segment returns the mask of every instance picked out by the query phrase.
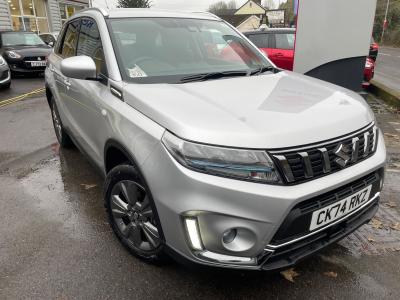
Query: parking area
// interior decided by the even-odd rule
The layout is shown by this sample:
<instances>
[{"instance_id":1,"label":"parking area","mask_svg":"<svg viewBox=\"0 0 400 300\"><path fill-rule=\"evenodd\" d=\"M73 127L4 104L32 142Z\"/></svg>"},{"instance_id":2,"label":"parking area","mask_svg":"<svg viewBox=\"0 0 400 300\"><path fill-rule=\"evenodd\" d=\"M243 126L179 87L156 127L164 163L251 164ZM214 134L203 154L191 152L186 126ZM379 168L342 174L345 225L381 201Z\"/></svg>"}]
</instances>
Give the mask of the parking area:
<instances>
[{"instance_id":1,"label":"parking area","mask_svg":"<svg viewBox=\"0 0 400 300\"><path fill-rule=\"evenodd\" d=\"M376 80L384 84L390 88L396 91L400 91L400 48L384 47L383 45L380 49L378 57L376 62L375 79Z\"/></svg>"},{"instance_id":2,"label":"parking area","mask_svg":"<svg viewBox=\"0 0 400 300\"><path fill-rule=\"evenodd\" d=\"M77 149L61 150L56 142L49 109L43 93L0 107L0 289L0 299L141 299L145 298L204 299L212 298L218 299L316 298L323 299L345 298L358 299L399 299L400 257L400 141L400 116L370 94L368 101L376 113L378 121L384 133L389 157L385 183L379 212L370 224L364 226L346 239L301 263L294 269L283 273L243 272L214 269L192 270L172 261L160 266L146 264L129 254L115 238L108 224L102 198L102 180L94 169ZM0 102L24 93L41 88L44 84L42 78L25 78L14 80L10 91L0 91Z\"/></svg>"}]
</instances>

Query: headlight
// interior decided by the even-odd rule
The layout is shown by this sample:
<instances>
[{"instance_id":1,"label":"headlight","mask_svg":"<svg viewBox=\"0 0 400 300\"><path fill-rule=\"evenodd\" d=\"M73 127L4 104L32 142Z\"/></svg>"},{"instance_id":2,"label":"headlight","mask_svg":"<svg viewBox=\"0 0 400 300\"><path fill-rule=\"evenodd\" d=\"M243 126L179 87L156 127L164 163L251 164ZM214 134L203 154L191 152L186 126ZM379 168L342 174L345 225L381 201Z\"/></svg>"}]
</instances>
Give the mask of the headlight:
<instances>
[{"instance_id":1,"label":"headlight","mask_svg":"<svg viewBox=\"0 0 400 300\"><path fill-rule=\"evenodd\" d=\"M0 66L2 66L6 64L6 63L3 57L0 55Z\"/></svg>"},{"instance_id":2,"label":"headlight","mask_svg":"<svg viewBox=\"0 0 400 300\"><path fill-rule=\"evenodd\" d=\"M165 146L173 157L184 166L193 170L219 176L266 183L279 183L280 179L276 171L273 163L265 151L259 150L234 149L212 146L185 141L166 131L161 141Z\"/></svg>"},{"instance_id":3,"label":"headlight","mask_svg":"<svg viewBox=\"0 0 400 300\"><path fill-rule=\"evenodd\" d=\"M22 57L21 56L21 55L14 51L7 51L7 55L11 58L17 59Z\"/></svg>"}]
</instances>

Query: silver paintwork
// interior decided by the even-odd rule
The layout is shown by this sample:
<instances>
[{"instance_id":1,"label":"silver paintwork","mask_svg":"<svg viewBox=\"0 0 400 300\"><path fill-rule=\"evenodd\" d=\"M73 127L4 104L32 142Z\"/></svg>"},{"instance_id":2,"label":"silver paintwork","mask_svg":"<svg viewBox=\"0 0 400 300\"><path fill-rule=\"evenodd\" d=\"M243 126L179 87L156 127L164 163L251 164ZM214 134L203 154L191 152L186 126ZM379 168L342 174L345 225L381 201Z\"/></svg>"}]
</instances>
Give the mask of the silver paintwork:
<instances>
[{"instance_id":1,"label":"silver paintwork","mask_svg":"<svg viewBox=\"0 0 400 300\"><path fill-rule=\"evenodd\" d=\"M64 76L76 79L91 79L96 78L96 66L92 58L88 56L75 56L69 58L63 59L60 66L61 72Z\"/></svg>"},{"instance_id":2,"label":"silver paintwork","mask_svg":"<svg viewBox=\"0 0 400 300\"><path fill-rule=\"evenodd\" d=\"M189 170L177 162L162 145L161 139L166 129L185 139L203 143L241 148L252 148L272 150L289 147L304 148L306 144L324 145L326 140L335 139L366 127L374 121L373 113L359 95L334 85L289 72L182 84L147 84L127 83L122 81L107 28L104 15L97 10L86 10L76 14L73 18L90 17L96 21L100 30L109 76L107 85L97 81L70 78L60 72L62 58L53 52L49 58L49 66L46 70L46 83L55 98L62 124L99 167L104 170L105 145L111 139L121 145L135 160L148 184L157 209L167 245L188 259L201 264L209 264L234 268L258 268L254 266L213 263L195 256L190 248L181 217L188 214L198 218L202 241L208 251L233 256L253 257L262 253L290 210L299 202L323 194L360 178L384 166L387 157L382 135L375 135L376 152L370 157L346 169L301 184L290 186L260 184L214 176ZM148 10L110 10L107 18L131 17L216 18L206 14L194 14ZM250 247L243 251L235 251L235 247L227 248L222 243L222 233L231 228L242 228L251 232L254 236ZM122 92L124 102L110 92L111 86Z\"/></svg>"}]
</instances>

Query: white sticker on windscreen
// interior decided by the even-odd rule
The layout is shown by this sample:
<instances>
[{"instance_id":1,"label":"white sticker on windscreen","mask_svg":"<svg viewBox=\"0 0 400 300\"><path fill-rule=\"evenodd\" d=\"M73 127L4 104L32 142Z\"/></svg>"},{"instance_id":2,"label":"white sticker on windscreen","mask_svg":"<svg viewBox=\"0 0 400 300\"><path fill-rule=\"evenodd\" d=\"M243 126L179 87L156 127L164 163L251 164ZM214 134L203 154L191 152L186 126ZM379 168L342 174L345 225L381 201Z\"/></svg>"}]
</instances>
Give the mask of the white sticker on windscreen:
<instances>
[{"instance_id":1,"label":"white sticker on windscreen","mask_svg":"<svg viewBox=\"0 0 400 300\"><path fill-rule=\"evenodd\" d=\"M136 64L134 68L130 68L126 69L128 70L129 77L134 78L143 77L147 77L147 74L138 66Z\"/></svg>"}]
</instances>

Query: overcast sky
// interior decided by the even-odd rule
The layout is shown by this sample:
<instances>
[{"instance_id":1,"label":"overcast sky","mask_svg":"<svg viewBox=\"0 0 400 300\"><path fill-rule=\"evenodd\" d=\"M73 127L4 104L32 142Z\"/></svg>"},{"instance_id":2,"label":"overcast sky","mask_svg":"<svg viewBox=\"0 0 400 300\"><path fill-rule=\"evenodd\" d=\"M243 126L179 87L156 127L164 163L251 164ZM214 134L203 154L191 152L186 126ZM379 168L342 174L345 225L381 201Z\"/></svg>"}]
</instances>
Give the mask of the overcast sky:
<instances>
[{"instance_id":1,"label":"overcast sky","mask_svg":"<svg viewBox=\"0 0 400 300\"><path fill-rule=\"evenodd\" d=\"M221 0L152 0L153 6L151 7L155 8L177 10L206 11L210 4L220 1ZM107 7L106 2L110 8L116 7L117 3L117 0L93 0L93 6L103 7ZM237 6L238 8L248 0L236 0ZM280 2L284 2L284 0L274 0L276 5ZM264 0L261 1L264 2Z\"/></svg>"}]
</instances>

